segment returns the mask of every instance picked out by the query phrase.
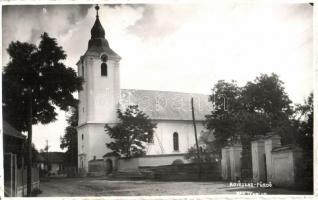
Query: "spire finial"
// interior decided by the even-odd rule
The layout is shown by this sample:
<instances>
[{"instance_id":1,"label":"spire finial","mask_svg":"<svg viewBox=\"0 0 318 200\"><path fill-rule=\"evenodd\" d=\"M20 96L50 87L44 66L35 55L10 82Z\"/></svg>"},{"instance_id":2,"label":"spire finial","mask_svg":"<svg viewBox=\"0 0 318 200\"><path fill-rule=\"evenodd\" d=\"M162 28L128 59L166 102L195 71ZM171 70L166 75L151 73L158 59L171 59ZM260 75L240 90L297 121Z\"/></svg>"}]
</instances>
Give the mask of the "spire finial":
<instances>
[{"instance_id":1,"label":"spire finial","mask_svg":"<svg viewBox=\"0 0 318 200\"><path fill-rule=\"evenodd\" d=\"M100 8L98 4L95 6L96 12L96 17L99 17L98 12L99 8Z\"/></svg>"}]
</instances>

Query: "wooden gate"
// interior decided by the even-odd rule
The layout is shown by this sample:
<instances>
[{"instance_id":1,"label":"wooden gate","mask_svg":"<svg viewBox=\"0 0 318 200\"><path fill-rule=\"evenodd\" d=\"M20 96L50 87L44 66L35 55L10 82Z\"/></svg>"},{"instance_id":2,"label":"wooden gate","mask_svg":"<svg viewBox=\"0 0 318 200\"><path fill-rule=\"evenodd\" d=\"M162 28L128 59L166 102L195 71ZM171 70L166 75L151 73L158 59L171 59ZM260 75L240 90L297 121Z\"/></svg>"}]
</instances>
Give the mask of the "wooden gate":
<instances>
[{"instance_id":1,"label":"wooden gate","mask_svg":"<svg viewBox=\"0 0 318 200\"><path fill-rule=\"evenodd\" d=\"M247 181L251 181L252 179L252 153L250 148L243 148L241 160L241 174L242 180Z\"/></svg>"},{"instance_id":2,"label":"wooden gate","mask_svg":"<svg viewBox=\"0 0 318 200\"><path fill-rule=\"evenodd\" d=\"M5 196L11 197L16 196L17 188L17 157L15 154L9 153L5 153L4 156L4 190Z\"/></svg>"}]
</instances>

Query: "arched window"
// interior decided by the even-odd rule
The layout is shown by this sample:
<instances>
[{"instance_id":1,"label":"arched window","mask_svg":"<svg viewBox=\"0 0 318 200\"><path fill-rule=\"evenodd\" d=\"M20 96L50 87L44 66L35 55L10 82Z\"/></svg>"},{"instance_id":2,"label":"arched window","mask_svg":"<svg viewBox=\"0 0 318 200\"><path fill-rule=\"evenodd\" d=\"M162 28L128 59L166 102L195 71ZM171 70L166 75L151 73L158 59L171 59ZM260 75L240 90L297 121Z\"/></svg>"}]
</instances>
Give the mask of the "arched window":
<instances>
[{"instance_id":1,"label":"arched window","mask_svg":"<svg viewBox=\"0 0 318 200\"><path fill-rule=\"evenodd\" d=\"M179 133L175 132L173 134L173 145L174 151L179 151L179 143L178 134Z\"/></svg>"},{"instance_id":2,"label":"arched window","mask_svg":"<svg viewBox=\"0 0 318 200\"><path fill-rule=\"evenodd\" d=\"M84 140L84 135L82 133L82 140Z\"/></svg>"},{"instance_id":3,"label":"arched window","mask_svg":"<svg viewBox=\"0 0 318 200\"><path fill-rule=\"evenodd\" d=\"M107 76L107 64L103 62L101 65L101 76Z\"/></svg>"}]
</instances>

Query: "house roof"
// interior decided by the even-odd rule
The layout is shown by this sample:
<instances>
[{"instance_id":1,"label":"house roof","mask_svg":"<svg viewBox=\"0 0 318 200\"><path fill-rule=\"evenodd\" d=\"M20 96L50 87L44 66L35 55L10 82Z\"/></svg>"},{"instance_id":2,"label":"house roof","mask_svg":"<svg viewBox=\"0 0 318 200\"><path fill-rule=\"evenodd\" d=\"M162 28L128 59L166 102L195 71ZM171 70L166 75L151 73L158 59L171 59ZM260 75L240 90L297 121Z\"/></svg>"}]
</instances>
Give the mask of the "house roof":
<instances>
[{"instance_id":1,"label":"house roof","mask_svg":"<svg viewBox=\"0 0 318 200\"><path fill-rule=\"evenodd\" d=\"M48 152L48 157L49 163L63 163L65 158L65 153L61 152ZM46 152L42 152L44 153L41 153L41 155L44 159L44 161L45 163L47 158L47 154Z\"/></svg>"},{"instance_id":2,"label":"house roof","mask_svg":"<svg viewBox=\"0 0 318 200\"><path fill-rule=\"evenodd\" d=\"M3 131L4 135L5 135L21 139L25 139L27 137L25 136L20 132L17 130L7 122L4 119L3 122Z\"/></svg>"},{"instance_id":3,"label":"house roof","mask_svg":"<svg viewBox=\"0 0 318 200\"><path fill-rule=\"evenodd\" d=\"M125 89L121 89L121 93L120 106L123 109L129 105L138 105L140 109L148 115L151 119L156 120L192 120L191 101L192 96L194 100L194 105L195 115L196 121L201 121L205 119L205 115L209 114L212 109L212 103L208 101L209 99L209 95L193 93L186 93L165 91L145 90Z\"/></svg>"}]
</instances>

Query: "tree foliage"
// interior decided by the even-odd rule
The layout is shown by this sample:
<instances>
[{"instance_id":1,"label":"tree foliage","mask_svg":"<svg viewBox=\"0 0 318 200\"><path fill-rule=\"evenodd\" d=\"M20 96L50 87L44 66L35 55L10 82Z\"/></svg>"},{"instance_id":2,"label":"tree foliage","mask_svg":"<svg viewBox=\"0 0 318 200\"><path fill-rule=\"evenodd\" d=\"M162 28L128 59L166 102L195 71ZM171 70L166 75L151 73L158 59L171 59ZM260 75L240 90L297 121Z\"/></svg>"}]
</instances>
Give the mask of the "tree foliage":
<instances>
[{"instance_id":1,"label":"tree foliage","mask_svg":"<svg viewBox=\"0 0 318 200\"><path fill-rule=\"evenodd\" d=\"M3 104L4 118L18 130L23 131L27 131L28 113L28 96L27 91L32 91L32 123L36 124L39 122L43 124L47 124L55 120L57 115L55 105L65 111L71 106L76 106L78 101L73 97L72 93L80 90L82 81L80 77L77 77L76 72L71 68L64 65L62 61L66 59L66 55L62 47L58 46L56 39L50 37L46 32L41 35L41 40L38 46L25 42L15 41L17 42L11 42L7 50L10 57L10 61L5 67L3 71Z\"/></svg>"},{"instance_id":2,"label":"tree foliage","mask_svg":"<svg viewBox=\"0 0 318 200\"><path fill-rule=\"evenodd\" d=\"M219 158L218 153L217 145L215 140L211 137L211 133L209 132L204 132L200 135L199 140L199 148L200 154L201 162L214 162ZM191 146L193 147L190 147L185 155L185 159L189 160L193 163L199 163L200 161L198 158L197 151L196 147L195 146Z\"/></svg>"},{"instance_id":3,"label":"tree foliage","mask_svg":"<svg viewBox=\"0 0 318 200\"><path fill-rule=\"evenodd\" d=\"M110 136L114 140L111 142L106 144L106 146L116 153L127 158L135 156L141 156L145 154L145 144L151 141L153 137L154 131L156 124L152 122L150 118L146 114L140 110L137 105L132 105L127 107L127 108L123 113L119 108L117 111L119 122L113 126L106 124L105 126L105 130Z\"/></svg>"},{"instance_id":4,"label":"tree foliage","mask_svg":"<svg viewBox=\"0 0 318 200\"><path fill-rule=\"evenodd\" d=\"M314 110L313 97L313 93L311 93L303 105L297 105L296 108L296 112L298 117L298 121L297 126L298 124L298 133L296 137L297 143L299 143L302 148L308 152L312 151L313 147L313 130Z\"/></svg>"},{"instance_id":5,"label":"tree foliage","mask_svg":"<svg viewBox=\"0 0 318 200\"><path fill-rule=\"evenodd\" d=\"M213 94L209 96L213 103L213 109L210 115L207 115L205 124L208 130L213 130L214 135L217 142L218 148L222 147L226 143L227 139L233 135L236 131L237 125L237 120L238 120L236 116L241 109L242 111L241 94L241 88L237 86L237 82L233 81L229 83L222 80L219 80L213 89Z\"/></svg>"},{"instance_id":6,"label":"tree foliage","mask_svg":"<svg viewBox=\"0 0 318 200\"><path fill-rule=\"evenodd\" d=\"M239 139L245 145L249 144L252 137L256 135L263 135L268 132L273 131L283 136L289 142L291 139L290 135L286 135L286 132L290 133L292 126L291 117L293 113L291 106L291 102L283 87L283 83L276 74L266 75L268 74L260 74L253 82L248 82L245 86L241 87L238 86L235 81L230 82L220 81L214 86L213 93L210 97L214 105L214 108L210 114L206 116L206 120L205 124L208 129L212 130L217 142L218 150L231 140Z\"/></svg>"},{"instance_id":7,"label":"tree foliage","mask_svg":"<svg viewBox=\"0 0 318 200\"><path fill-rule=\"evenodd\" d=\"M70 116L67 119L68 126L65 128L65 132L64 136L60 138L61 143L60 146L61 149L67 149L66 153L65 151L67 162L73 164L73 165L77 165L77 155L78 150L77 146L78 142L77 135L78 115L78 110L77 108L73 108L70 112Z\"/></svg>"},{"instance_id":8,"label":"tree foliage","mask_svg":"<svg viewBox=\"0 0 318 200\"><path fill-rule=\"evenodd\" d=\"M9 63L4 67L3 74L3 113L4 119L14 126L18 131L28 131L28 136L27 183L27 195L31 196L31 178L32 152L31 148L32 140L32 124L42 123L47 124L55 120L57 115L56 106L65 111L71 106L75 107L78 102L74 97L72 93L82 89L82 79L78 77L73 69L65 66L62 61L66 59L66 55L62 48L57 44L56 39L49 37L47 33L41 34L41 40L38 46L25 42L15 41L17 42L11 42L7 50L10 57Z\"/></svg>"}]
</instances>

